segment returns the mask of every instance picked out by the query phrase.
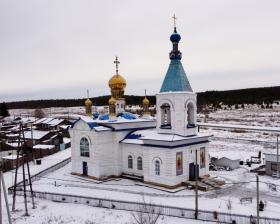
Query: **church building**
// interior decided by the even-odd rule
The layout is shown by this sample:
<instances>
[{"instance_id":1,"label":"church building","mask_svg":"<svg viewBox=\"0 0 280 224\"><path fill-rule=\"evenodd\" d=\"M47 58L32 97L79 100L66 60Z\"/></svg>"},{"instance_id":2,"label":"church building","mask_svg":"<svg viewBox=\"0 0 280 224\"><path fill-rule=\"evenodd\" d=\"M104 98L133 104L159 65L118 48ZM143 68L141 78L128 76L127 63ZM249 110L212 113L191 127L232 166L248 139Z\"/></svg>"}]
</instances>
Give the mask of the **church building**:
<instances>
[{"instance_id":1,"label":"church building","mask_svg":"<svg viewBox=\"0 0 280 224\"><path fill-rule=\"evenodd\" d=\"M175 24L174 31L170 38L172 45L172 49L169 55L170 63L159 93L156 96L156 119L148 115L148 110L149 100L145 97L143 101L144 114L141 118L140 116L125 112L125 105L124 90L126 86L126 80L119 74L118 57L115 61L116 67L116 74L110 79L109 84L112 96L109 100L109 114L101 114L96 120L91 116L83 116L70 129L72 152L72 174L87 176L90 178L102 180L112 177L128 177L143 181L145 183L170 188L181 186L184 181L194 180L196 171L202 176L208 174L209 168L208 144L210 136L198 132L196 114L197 108L196 95L193 91L189 82L181 61L182 55L178 47L181 37L177 32Z\"/></svg>"}]
</instances>

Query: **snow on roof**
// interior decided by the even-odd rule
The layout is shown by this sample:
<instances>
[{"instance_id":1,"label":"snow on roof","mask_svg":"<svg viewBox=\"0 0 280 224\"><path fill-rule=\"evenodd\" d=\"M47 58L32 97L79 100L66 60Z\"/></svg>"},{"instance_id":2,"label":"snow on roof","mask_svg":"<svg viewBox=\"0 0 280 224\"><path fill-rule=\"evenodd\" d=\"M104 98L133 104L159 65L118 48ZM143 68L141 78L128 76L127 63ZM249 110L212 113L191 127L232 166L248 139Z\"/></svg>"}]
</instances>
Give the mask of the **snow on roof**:
<instances>
[{"instance_id":1,"label":"snow on roof","mask_svg":"<svg viewBox=\"0 0 280 224\"><path fill-rule=\"evenodd\" d=\"M47 131L45 131L35 130L31 131L33 132L29 131L25 131L24 134L26 139L32 139L32 136L34 140L38 140L42 138L51 132Z\"/></svg>"},{"instance_id":2,"label":"snow on roof","mask_svg":"<svg viewBox=\"0 0 280 224\"><path fill-rule=\"evenodd\" d=\"M7 143L7 145L14 147L18 147L19 143L17 142L13 142L11 143ZM21 144L20 143L20 145L21 145Z\"/></svg>"},{"instance_id":3,"label":"snow on roof","mask_svg":"<svg viewBox=\"0 0 280 224\"><path fill-rule=\"evenodd\" d=\"M38 119L38 120L33 123L35 124L39 124L46 120L48 118L40 118L42 119Z\"/></svg>"},{"instance_id":4,"label":"snow on roof","mask_svg":"<svg viewBox=\"0 0 280 224\"><path fill-rule=\"evenodd\" d=\"M53 118L48 118L46 119L40 123L44 124L47 124L51 121L55 119Z\"/></svg>"},{"instance_id":5,"label":"snow on roof","mask_svg":"<svg viewBox=\"0 0 280 224\"><path fill-rule=\"evenodd\" d=\"M16 137L20 135L18 134L8 134L5 136L10 137Z\"/></svg>"},{"instance_id":6,"label":"snow on roof","mask_svg":"<svg viewBox=\"0 0 280 224\"><path fill-rule=\"evenodd\" d=\"M59 127L66 130L67 129L72 126L70 125L60 125Z\"/></svg>"},{"instance_id":7,"label":"snow on roof","mask_svg":"<svg viewBox=\"0 0 280 224\"><path fill-rule=\"evenodd\" d=\"M198 133L197 135L193 136L182 136L174 134L161 134L156 131L156 129L152 129L150 130L143 130L135 132L135 134L139 134L141 135L140 139L145 140L150 140L167 141L177 141L194 138L201 137L206 137L210 135L206 134L202 134Z\"/></svg>"},{"instance_id":8,"label":"snow on roof","mask_svg":"<svg viewBox=\"0 0 280 224\"><path fill-rule=\"evenodd\" d=\"M113 129L107 127L101 126L97 126L93 128L94 130L99 131L109 131Z\"/></svg>"},{"instance_id":9,"label":"snow on roof","mask_svg":"<svg viewBox=\"0 0 280 224\"><path fill-rule=\"evenodd\" d=\"M17 155L11 154L13 155L10 155L2 157L2 159L7 160L16 160L17 159ZM19 158L23 157L19 155Z\"/></svg>"},{"instance_id":10,"label":"snow on roof","mask_svg":"<svg viewBox=\"0 0 280 224\"><path fill-rule=\"evenodd\" d=\"M85 116L79 115L79 118L81 119L78 119L83 121L86 122L90 129L95 129L97 131L102 131L111 130L111 129L106 127L100 126L99 126L97 122L91 118L87 116ZM71 126L73 127L75 124L75 123Z\"/></svg>"},{"instance_id":11,"label":"snow on roof","mask_svg":"<svg viewBox=\"0 0 280 224\"><path fill-rule=\"evenodd\" d=\"M273 162L277 162L277 154L264 153L265 156L265 160L268 161ZM278 155L278 163L280 160L280 155Z\"/></svg>"},{"instance_id":12,"label":"snow on roof","mask_svg":"<svg viewBox=\"0 0 280 224\"><path fill-rule=\"evenodd\" d=\"M64 143L66 144L71 142L70 138L64 137L63 140Z\"/></svg>"},{"instance_id":13,"label":"snow on roof","mask_svg":"<svg viewBox=\"0 0 280 224\"><path fill-rule=\"evenodd\" d=\"M126 138L122 141L123 143L138 144L143 144L143 140L150 140L161 141L174 142L189 139L201 137L209 137L209 135L205 134L198 133L196 136L181 136L173 134L159 134L156 129L150 129L146 130L141 130L133 132L126 136Z\"/></svg>"},{"instance_id":14,"label":"snow on roof","mask_svg":"<svg viewBox=\"0 0 280 224\"><path fill-rule=\"evenodd\" d=\"M55 145L47 145L40 144L36 145L32 148L35 149L51 149L55 148Z\"/></svg>"},{"instance_id":15,"label":"snow on roof","mask_svg":"<svg viewBox=\"0 0 280 224\"><path fill-rule=\"evenodd\" d=\"M113 123L118 124L123 123L127 123L142 122L149 121L149 120L141 118L131 119L127 119L123 117L117 117L112 119L106 120L98 120L94 121L97 122L99 124L106 124L106 123L108 124Z\"/></svg>"},{"instance_id":16,"label":"snow on roof","mask_svg":"<svg viewBox=\"0 0 280 224\"><path fill-rule=\"evenodd\" d=\"M15 127L8 129L11 131L19 130L19 125L18 125L14 126Z\"/></svg>"},{"instance_id":17,"label":"snow on roof","mask_svg":"<svg viewBox=\"0 0 280 224\"><path fill-rule=\"evenodd\" d=\"M25 123L32 122L33 122L37 119L34 117L22 117L21 120L21 121Z\"/></svg>"},{"instance_id":18,"label":"snow on roof","mask_svg":"<svg viewBox=\"0 0 280 224\"><path fill-rule=\"evenodd\" d=\"M64 121L64 119L60 119L56 118L54 119L47 123L49 124L47 125L54 126L58 125Z\"/></svg>"}]
</instances>

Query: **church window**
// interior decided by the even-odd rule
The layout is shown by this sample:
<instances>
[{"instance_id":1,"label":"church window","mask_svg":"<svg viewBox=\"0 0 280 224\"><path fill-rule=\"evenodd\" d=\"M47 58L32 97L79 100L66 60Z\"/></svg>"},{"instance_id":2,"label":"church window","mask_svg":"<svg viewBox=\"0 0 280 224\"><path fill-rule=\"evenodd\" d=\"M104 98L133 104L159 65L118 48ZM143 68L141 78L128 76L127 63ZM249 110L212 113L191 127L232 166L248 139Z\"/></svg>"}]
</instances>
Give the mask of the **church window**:
<instances>
[{"instance_id":1,"label":"church window","mask_svg":"<svg viewBox=\"0 0 280 224\"><path fill-rule=\"evenodd\" d=\"M80 141L80 156L87 157L91 156L89 154L89 142L87 138L83 137Z\"/></svg>"},{"instance_id":2,"label":"church window","mask_svg":"<svg viewBox=\"0 0 280 224\"><path fill-rule=\"evenodd\" d=\"M161 128L164 129L170 129L171 127L171 114L170 105L166 103L165 103L160 107L161 109Z\"/></svg>"},{"instance_id":3,"label":"church window","mask_svg":"<svg viewBox=\"0 0 280 224\"><path fill-rule=\"evenodd\" d=\"M138 157L137 160L137 169L139 170L143 170L143 166L142 157Z\"/></svg>"},{"instance_id":4,"label":"church window","mask_svg":"<svg viewBox=\"0 0 280 224\"><path fill-rule=\"evenodd\" d=\"M128 167L129 169L133 169L133 159L131 155L129 155L128 158Z\"/></svg>"},{"instance_id":5,"label":"church window","mask_svg":"<svg viewBox=\"0 0 280 224\"><path fill-rule=\"evenodd\" d=\"M155 175L160 175L160 162L161 161L157 160L155 162Z\"/></svg>"},{"instance_id":6,"label":"church window","mask_svg":"<svg viewBox=\"0 0 280 224\"><path fill-rule=\"evenodd\" d=\"M190 101L187 105L187 126L188 128L195 127L195 108L193 103L191 102Z\"/></svg>"}]
</instances>

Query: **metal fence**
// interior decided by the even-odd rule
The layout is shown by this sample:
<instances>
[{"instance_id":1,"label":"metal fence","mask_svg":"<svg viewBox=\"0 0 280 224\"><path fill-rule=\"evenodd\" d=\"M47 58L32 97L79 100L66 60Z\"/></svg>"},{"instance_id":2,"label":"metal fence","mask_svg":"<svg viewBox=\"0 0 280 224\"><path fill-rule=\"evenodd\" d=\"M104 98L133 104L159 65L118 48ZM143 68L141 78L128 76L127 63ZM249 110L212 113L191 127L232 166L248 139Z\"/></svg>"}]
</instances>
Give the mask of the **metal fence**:
<instances>
[{"instance_id":1,"label":"metal fence","mask_svg":"<svg viewBox=\"0 0 280 224\"><path fill-rule=\"evenodd\" d=\"M150 212L154 212L166 216L178 217L181 218L194 219L195 209L190 209L178 207L153 204L147 204L139 202L124 201L120 200L115 200L100 198L96 198L92 197L75 195L55 193L43 192L35 191L34 193L35 197L49 200L57 202L71 203L82 204L95 207L99 207L111 209L115 209L128 211L135 212L143 212L143 207L148 206L153 210ZM255 223L252 221L256 221L256 217L237 214L233 214L220 212L211 211L199 210L198 219L203 221L223 223L229 223L246 224ZM264 217L260 217L259 224L280 224L280 219ZM23 190L17 190L17 195L23 195ZM28 191L26 196L30 196L30 192ZM14 190L10 189L10 193Z\"/></svg>"},{"instance_id":2,"label":"metal fence","mask_svg":"<svg viewBox=\"0 0 280 224\"><path fill-rule=\"evenodd\" d=\"M190 209L172 206L168 206L153 204L147 204L139 202L124 201L120 200L115 200L100 198L67 194L54 193L46 192L34 191L34 195L35 197L49 200L58 202L82 204L97 207L122 210L134 212L143 212L143 207L147 206L151 207L154 212L157 212L162 215L169 216L192 219L194 219L195 209ZM252 221L256 220L256 217L243 215L239 214L233 214L214 211L199 210L198 219L201 220L210 222L227 223L247 224L254 223ZM39 179L44 176L68 164L72 160L69 158L44 170L36 174L31 177L32 182ZM280 224L280 219L271 218L265 217L260 217L259 224ZM18 195L23 196L23 191L20 186L24 182L19 182L16 193ZM13 193L13 187L9 187L9 194ZM31 196L30 191L27 191L27 196Z\"/></svg>"}]
</instances>

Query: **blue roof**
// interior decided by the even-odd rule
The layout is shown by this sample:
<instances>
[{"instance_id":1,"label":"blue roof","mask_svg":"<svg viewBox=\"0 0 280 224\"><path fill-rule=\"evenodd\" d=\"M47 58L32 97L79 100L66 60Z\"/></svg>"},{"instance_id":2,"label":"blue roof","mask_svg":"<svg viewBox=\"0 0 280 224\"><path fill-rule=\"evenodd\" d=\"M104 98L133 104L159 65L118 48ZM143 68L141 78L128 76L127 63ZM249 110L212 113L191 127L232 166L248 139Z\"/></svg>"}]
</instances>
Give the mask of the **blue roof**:
<instances>
[{"instance_id":1,"label":"blue roof","mask_svg":"<svg viewBox=\"0 0 280 224\"><path fill-rule=\"evenodd\" d=\"M87 122L88 126L92 129L95 127L99 126L97 123L93 122Z\"/></svg>"},{"instance_id":2,"label":"blue roof","mask_svg":"<svg viewBox=\"0 0 280 224\"><path fill-rule=\"evenodd\" d=\"M137 118L134 114L127 112L122 112L118 114L118 117L121 117L128 120L133 120Z\"/></svg>"},{"instance_id":3,"label":"blue roof","mask_svg":"<svg viewBox=\"0 0 280 224\"><path fill-rule=\"evenodd\" d=\"M160 92L167 92L172 91L170 92L186 91L193 92L193 91L190 84L183 67L180 60L175 59L170 61L169 67L162 85L161 88Z\"/></svg>"},{"instance_id":4,"label":"blue roof","mask_svg":"<svg viewBox=\"0 0 280 224\"><path fill-rule=\"evenodd\" d=\"M98 119L101 120L109 120L109 114L104 114L100 115Z\"/></svg>"}]
</instances>

